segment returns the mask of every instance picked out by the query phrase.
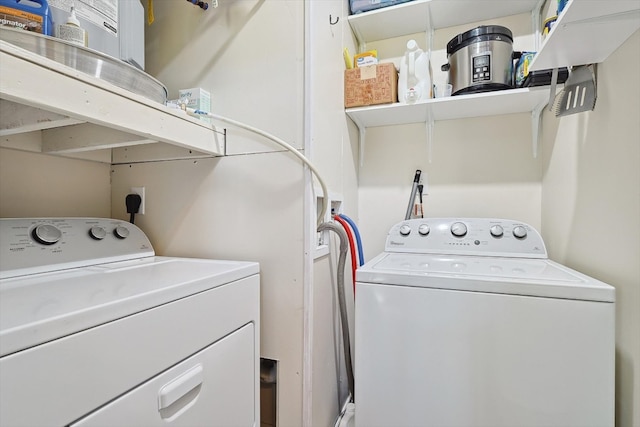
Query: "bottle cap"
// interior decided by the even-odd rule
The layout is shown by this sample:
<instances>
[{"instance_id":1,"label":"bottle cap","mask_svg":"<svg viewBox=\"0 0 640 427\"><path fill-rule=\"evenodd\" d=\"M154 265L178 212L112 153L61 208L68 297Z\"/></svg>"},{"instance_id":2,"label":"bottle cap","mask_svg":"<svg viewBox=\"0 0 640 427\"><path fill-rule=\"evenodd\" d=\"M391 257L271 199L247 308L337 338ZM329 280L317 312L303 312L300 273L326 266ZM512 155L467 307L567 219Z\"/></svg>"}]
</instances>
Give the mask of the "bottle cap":
<instances>
[{"instance_id":1,"label":"bottle cap","mask_svg":"<svg viewBox=\"0 0 640 427\"><path fill-rule=\"evenodd\" d=\"M75 9L76 8L72 5L71 7L70 14L67 20L67 24L71 24L80 27L80 23L76 16Z\"/></svg>"}]
</instances>

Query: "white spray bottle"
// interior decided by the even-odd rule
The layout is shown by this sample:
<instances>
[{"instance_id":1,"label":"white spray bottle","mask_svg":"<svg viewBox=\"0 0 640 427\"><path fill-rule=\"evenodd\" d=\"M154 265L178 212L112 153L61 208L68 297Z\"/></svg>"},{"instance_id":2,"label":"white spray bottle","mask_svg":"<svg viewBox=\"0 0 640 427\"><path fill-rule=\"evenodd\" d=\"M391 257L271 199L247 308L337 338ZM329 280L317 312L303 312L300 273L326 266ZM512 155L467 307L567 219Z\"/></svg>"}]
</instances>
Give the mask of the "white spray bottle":
<instances>
[{"instance_id":1,"label":"white spray bottle","mask_svg":"<svg viewBox=\"0 0 640 427\"><path fill-rule=\"evenodd\" d=\"M415 40L409 40L407 43L407 49L400 65L400 73L398 81L398 94L399 102L407 104L414 103L421 100L432 98L432 89L430 65L428 54L419 48Z\"/></svg>"}]
</instances>

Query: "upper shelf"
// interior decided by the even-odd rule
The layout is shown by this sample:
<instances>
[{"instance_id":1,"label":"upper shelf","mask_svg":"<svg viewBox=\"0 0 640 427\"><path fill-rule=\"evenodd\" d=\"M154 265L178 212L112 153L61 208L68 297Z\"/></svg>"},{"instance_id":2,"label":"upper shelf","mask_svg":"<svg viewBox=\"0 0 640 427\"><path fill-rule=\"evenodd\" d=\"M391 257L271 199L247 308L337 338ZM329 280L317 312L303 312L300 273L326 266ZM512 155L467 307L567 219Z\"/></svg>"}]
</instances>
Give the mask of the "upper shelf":
<instances>
[{"instance_id":1,"label":"upper shelf","mask_svg":"<svg viewBox=\"0 0 640 427\"><path fill-rule=\"evenodd\" d=\"M195 151L203 155L224 155L224 133L215 130L212 126L166 106L120 88L112 84L6 42L0 39L0 62L3 70L0 74L0 105L2 112L0 119L0 135L11 135L37 130L42 130L42 152L56 154L63 154L84 152L152 143L164 143L183 149L188 153Z\"/></svg>"},{"instance_id":2,"label":"upper shelf","mask_svg":"<svg viewBox=\"0 0 640 427\"><path fill-rule=\"evenodd\" d=\"M530 70L539 70L602 62L634 33L640 28L640 1L634 0L601 1L579 0L571 0L560 15L552 30L546 38L530 66Z\"/></svg>"},{"instance_id":3,"label":"upper shelf","mask_svg":"<svg viewBox=\"0 0 640 427\"><path fill-rule=\"evenodd\" d=\"M530 12L534 10L540 0L454 0L416 0L410 2L350 16L348 18L349 23L360 43L364 43L416 33L424 32L430 29L444 28L478 21Z\"/></svg>"},{"instance_id":4,"label":"upper shelf","mask_svg":"<svg viewBox=\"0 0 640 427\"><path fill-rule=\"evenodd\" d=\"M515 113L531 112L547 103L549 96L549 86L526 88L489 92L431 99L414 104L402 104L398 103L345 109L346 112L360 128L427 122L431 119L435 121Z\"/></svg>"}]
</instances>

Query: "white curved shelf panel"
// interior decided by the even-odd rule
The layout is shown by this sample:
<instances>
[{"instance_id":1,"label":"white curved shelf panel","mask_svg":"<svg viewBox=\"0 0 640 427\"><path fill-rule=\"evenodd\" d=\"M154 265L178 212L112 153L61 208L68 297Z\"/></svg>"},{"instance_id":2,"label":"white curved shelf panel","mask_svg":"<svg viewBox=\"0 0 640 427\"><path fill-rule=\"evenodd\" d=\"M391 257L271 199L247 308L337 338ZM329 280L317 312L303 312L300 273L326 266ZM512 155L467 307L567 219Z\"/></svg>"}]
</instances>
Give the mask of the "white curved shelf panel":
<instances>
[{"instance_id":1,"label":"white curved shelf panel","mask_svg":"<svg viewBox=\"0 0 640 427\"><path fill-rule=\"evenodd\" d=\"M552 30L543 42L530 67L531 71L602 62L640 28L640 0L614 0L604 1L582 0L571 0L562 12Z\"/></svg>"},{"instance_id":2,"label":"white curved shelf panel","mask_svg":"<svg viewBox=\"0 0 640 427\"><path fill-rule=\"evenodd\" d=\"M0 76L0 135L5 136L38 130L42 132L42 152L54 154L68 154L156 143L164 143L179 149L187 158L197 152L199 156L224 155L225 133L199 120L84 73L0 40L0 62L2 69Z\"/></svg>"}]
</instances>

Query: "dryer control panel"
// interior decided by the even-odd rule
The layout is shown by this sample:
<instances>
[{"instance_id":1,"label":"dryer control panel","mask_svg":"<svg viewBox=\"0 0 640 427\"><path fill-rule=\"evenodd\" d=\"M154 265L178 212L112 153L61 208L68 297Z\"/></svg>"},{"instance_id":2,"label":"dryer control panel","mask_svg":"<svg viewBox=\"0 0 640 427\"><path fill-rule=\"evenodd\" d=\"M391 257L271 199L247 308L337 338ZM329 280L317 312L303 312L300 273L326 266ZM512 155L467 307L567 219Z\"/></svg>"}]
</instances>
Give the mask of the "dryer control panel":
<instances>
[{"instance_id":1,"label":"dryer control panel","mask_svg":"<svg viewBox=\"0 0 640 427\"><path fill-rule=\"evenodd\" d=\"M548 258L543 239L538 231L528 224L512 220L481 218L425 218L419 219L405 220L393 226L389 232L385 247L385 252L428 253L488 256L500 256L534 258Z\"/></svg>"},{"instance_id":2,"label":"dryer control panel","mask_svg":"<svg viewBox=\"0 0 640 427\"><path fill-rule=\"evenodd\" d=\"M20 218L18 219L0 219L0 278L6 278L92 265L154 256L154 251L146 235L135 225L122 220L98 218Z\"/></svg>"}]
</instances>

